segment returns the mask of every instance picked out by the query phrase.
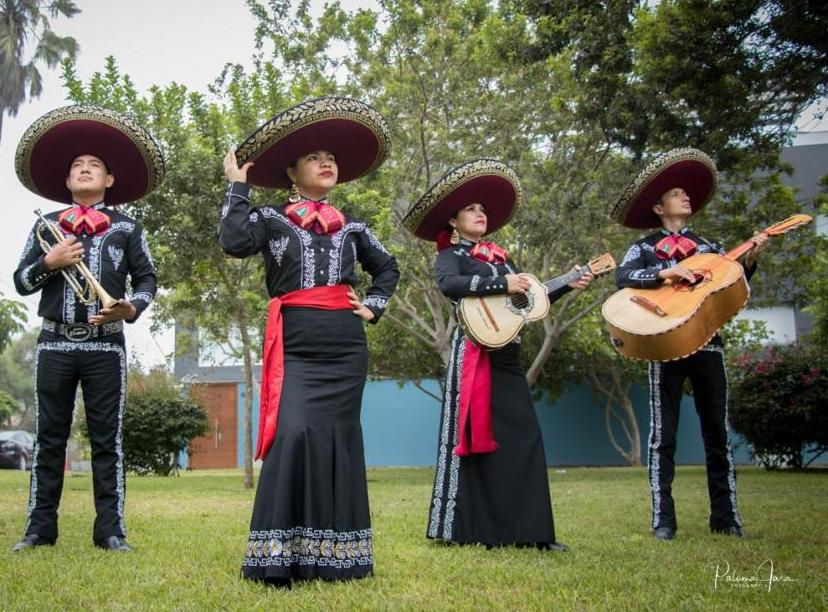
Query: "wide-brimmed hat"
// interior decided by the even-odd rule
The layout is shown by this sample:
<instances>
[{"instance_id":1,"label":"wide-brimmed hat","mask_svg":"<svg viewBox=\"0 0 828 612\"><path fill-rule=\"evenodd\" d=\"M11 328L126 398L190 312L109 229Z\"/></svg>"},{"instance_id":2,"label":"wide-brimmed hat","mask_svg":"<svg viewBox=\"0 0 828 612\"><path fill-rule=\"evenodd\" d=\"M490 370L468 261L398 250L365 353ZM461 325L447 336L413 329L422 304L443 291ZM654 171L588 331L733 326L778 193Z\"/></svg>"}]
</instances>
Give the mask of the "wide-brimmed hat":
<instances>
[{"instance_id":1,"label":"wide-brimmed hat","mask_svg":"<svg viewBox=\"0 0 828 612\"><path fill-rule=\"evenodd\" d=\"M654 213L652 209L666 192L679 186L689 195L693 215L709 202L717 187L717 171L713 160L702 151L688 147L671 150L659 156L647 165L624 191L610 213L611 218L624 226L637 229L644 229L661 226L660 217Z\"/></svg>"},{"instance_id":2,"label":"wide-brimmed hat","mask_svg":"<svg viewBox=\"0 0 828 612\"><path fill-rule=\"evenodd\" d=\"M339 183L350 181L360 177L379 167L385 161L390 149L390 131L383 117L376 109L360 101L343 97L324 97L306 101L275 116L249 136L236 150L238 166L251 161L256 164L247 171L247 183L268 188L290 188L291 182L286 173L287 168L303 155L318 150L329 150L336 156Z\"/></svg>"},{"instance_id":3,"label":"wide-brimmed hat","mask_svg":"<svg viewBox=\"0 0 828 612\"><path fill-rule=\"evenodd\" d=\"M74 105L56 109L42 116L28 128L19 142L15 156L15 168L20 181L31 191L49 200L68 204L72 203L72 195L65 183L72 161L80 155L93 155L101 159L115 178L114 185L106 190L105 198L106 204L120 204L140 199L152 191L162 182L165 171L164 160L160 149L152 137L131 118L115 111L91 105Z\"/></svg>"},{"instance_id":4,"label":"wide-brimmed hat","mask_svg":"<svg viewBox=\"0 0 828 612\"><path fill-rule=\"evenodd\" d=\"M453 218L462 208L472 203L484 204L487 220L487 235L504 226L512 217L517 207L523 200L523 196L517 175L505 163L492 159L479 159L459 166L449 171L428 190L407 212L402 224L416 236L426 240L435 241L439 233L449 227L449 219Z\"/></svg>"}]
</instances>

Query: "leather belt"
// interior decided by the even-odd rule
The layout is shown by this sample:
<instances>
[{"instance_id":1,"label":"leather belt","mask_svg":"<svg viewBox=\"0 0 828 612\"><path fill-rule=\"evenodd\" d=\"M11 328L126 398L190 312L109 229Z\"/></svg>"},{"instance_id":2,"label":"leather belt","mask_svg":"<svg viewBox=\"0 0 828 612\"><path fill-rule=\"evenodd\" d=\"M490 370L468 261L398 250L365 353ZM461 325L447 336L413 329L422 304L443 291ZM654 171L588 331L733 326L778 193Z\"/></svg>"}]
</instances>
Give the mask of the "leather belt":
<instances>
[{"instance_id":1,"label":"leather belt","mask_svg":"<svg viewBox=\"0 0 828 612\"><path fill-rule=\"evenodd\" d=\"M102 325L94 325L83 323L70 323L68 324L48 319L43 319L42 330L54 333L74 342L82 342L90 339L109 335L122 332L124 328L124 322L121 320L106 323Z\"/></svg>"}]
</instances>

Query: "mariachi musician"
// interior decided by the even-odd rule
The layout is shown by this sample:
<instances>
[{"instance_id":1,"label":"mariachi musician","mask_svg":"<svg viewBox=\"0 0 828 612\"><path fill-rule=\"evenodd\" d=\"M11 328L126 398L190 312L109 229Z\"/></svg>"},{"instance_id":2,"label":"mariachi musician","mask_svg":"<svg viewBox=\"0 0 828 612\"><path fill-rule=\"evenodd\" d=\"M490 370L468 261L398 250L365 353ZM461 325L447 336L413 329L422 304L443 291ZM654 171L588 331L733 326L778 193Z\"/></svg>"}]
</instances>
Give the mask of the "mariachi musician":
<instances>
[{"instance_id":1,"label":"mariachi musician","mask_svg":"<svg viewBox=\"0 0 828 612\"><path fill-rule=\"evenodd\" d=\"M737 509L734 466L727 424L727 381L721 336L717 334L700 350L689 356L674 361L649 363L650 429L648 448L648 466L652 497L652 526L655 539L669 541L675 537L677 525L672 489L675 466L676 437L684 379L691 382L705 448L708 488L711 508L709 522L711 531L738 537L742 536L742 523ZM626 227L638 229L659 228L629 247L617 271L616 281L619 288L655 288L666 282L695 281L695 274L681 265L682 259L701 253L724 253L724 247L695 233L687 227L687 220L711 199L717 185L717 172L713 161L704 153L692 148L679 148L659 156L644 169L622 195L610 213L613 219ZM758 232L752 239L755 244L743 263L748 281L756 269L756 259L766 245L767 236Z\"/></svg>"},{"instance_id":2,"label":"mariachi musician","mask_svg":"<svg viewBox=\"0 0 828 612\"><path fill-rule=\"evenodd\" d=\"M431 539L462 544L482 544L493 549L504 545L533 546L543 550L566 551L567 547L556 539L543 441L530 390L520 359L520 337L496 350L488 351L472 341L458 324L452 337L450 357L445 380L435 477L426 536ZM441 292L456 304L464 297L521 294L529 290L529 282L503 248L482 238L506 225L523 198L518 178L508 166L494 159L479 159L454 168L439 180L409 210L403 222L406 228L419 238L436 242L435 278ZM584 289L593 278L589 271L581 278L548 295L552 302L573 289Z\"/></svg>"},{"instance_id":3,"label":"mariachi musician","mask_svg":"<svg viewBox=\"0 0 828 612\"><path fill-rule=\"evenodd\" d=\"M226 253L236 257L263 256L270 300L264 346L260 417L256 457L263 459L242 567L242 577L276 587L290 587L293 580L345 580L370 576L373 571L373 546L360 416L362 395L367 373L367 347L364 323L375 324L382 316L400 277L395 259L366 224L336 207L329 197L335 185L357 179L380 166L390 151L389 127L376 109L359 101L341 97L325 97L304 102L282 112L264 124L224 160L225 175L230 182L223 205L219 242ZM287 202L254 208L250 207L251 186L287 189ZM358 265L373 278L364 298L357 296Z\"/></svg>"},{"instance_id":4,"label":"mariachi musician","mask_svg":"<svg viewBox=\"0 0 828 612\"><path fill-rule=\"evenodd\" d=\"M112 207L137 200L151 192L163 180L164 164L160 149L148 134L130 118L109 110L84 104L56 109L37 120L25 133L18 146L15 159L17 175L23 184L37 195L67 206L63 211L48 214L32 229L13 279L21 296L41 292L38 314L44 318L35 354L36 439L31 473L28 514L24 538L12 548L15 552L33 547L54 544L58 535L58 510L64 478L64 465L78 382L82 388L91 447L96 517L92 539L97 547L115 551L129 551L124 520L125 480L121 440L127 378L124 322L133 323L152 301L156 291L156 278L145 233L139 223ZM127 295L127 277L131 279L131 295Z\"/></svg>"}]
</instances>

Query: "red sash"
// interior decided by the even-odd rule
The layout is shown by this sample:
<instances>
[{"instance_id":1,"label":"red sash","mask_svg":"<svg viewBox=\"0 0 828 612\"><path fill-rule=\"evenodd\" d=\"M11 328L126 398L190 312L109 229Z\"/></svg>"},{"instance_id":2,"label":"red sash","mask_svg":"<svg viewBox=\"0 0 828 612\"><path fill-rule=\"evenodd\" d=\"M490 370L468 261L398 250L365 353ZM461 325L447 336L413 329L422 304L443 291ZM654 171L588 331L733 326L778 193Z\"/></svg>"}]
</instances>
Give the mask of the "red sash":
<instances>
[{"instance_id":1,"label":"red sash","mask_svg":"<svg viewBox=\"0 0 828 612\"><path fill-rule=\"evenodd\" d=\"M488 351L466 338L463 359L461 366L461 383L458 404L458 443L454 449L454 453L459 456L466 456L473 453L488 453L496 451L498 446L494 439L491 414L491 371ZM471 418L471 425L467 424Z\"/></svg>"},{"instance_id":2,"label":"red sash","mask_svg":"<svg viewBox=\"0 0 828 612\"><path fill-rule=\"evenodd\" d=\"M290 292L279 297L272 298L269 305L264 344L260 401L260 418L257 447L255 459L264 458L276 437L278 414L284 376L284 363L281 307L286 306L296 306L327 310L354 310L347 295L351 288L348 284L318 287Z\"/></svg>"}]
</instances>

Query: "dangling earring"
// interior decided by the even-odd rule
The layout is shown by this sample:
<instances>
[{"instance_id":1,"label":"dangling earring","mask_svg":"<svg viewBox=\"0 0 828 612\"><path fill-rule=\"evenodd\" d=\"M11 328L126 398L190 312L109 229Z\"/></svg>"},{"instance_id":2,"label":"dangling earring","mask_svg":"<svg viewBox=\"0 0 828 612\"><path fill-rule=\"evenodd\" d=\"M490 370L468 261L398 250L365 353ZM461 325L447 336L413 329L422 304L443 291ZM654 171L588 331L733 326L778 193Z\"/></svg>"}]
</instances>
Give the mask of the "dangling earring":
<instances>
[{"instance_id":1,"label":"dangling earring","mask_svg":"<svg viewBox=\"0 0 828 612\"><path fill-rule=\"evenodd\" d=\"M455 226L451 233L450 240L450 244L456 245L460 242L461 238L458 231Z\"/></svg>"},{"instance_id":2,"label":"dangling earring","mask_svg":"<svg viewBox=\"0 0 828 612\"><path fill-rule=\"evenodd\" d=\"M291 185L288 196L288 201L292 203L300 202L301 198L297 184L294 181Z\"/></svg>"}]
</instances>

